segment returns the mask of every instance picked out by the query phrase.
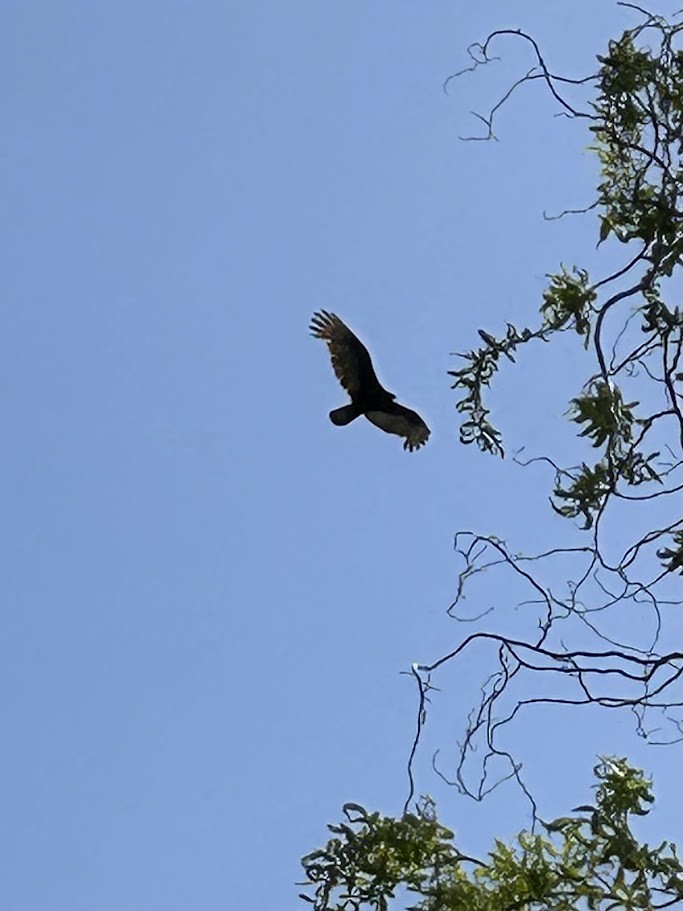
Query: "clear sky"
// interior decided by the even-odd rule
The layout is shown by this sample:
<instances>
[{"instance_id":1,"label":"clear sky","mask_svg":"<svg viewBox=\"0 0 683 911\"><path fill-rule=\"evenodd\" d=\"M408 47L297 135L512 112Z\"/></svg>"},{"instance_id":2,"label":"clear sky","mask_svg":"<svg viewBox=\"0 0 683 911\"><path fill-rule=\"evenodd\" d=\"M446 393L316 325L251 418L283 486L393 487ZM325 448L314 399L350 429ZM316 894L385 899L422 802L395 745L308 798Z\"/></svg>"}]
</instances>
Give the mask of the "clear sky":
<instances>
[{"instance_id":1,"label":"clear sky","mask_svg":"<svg viewBox=\"0 0 683 911\"><path fill-rule=\"evenodd\" d=\"M583 76L610 37L636 19L610 2L408 2L404 0L198 0L6 0L0 12L0 57L3 71L2 238L3 603L0 636L2 905L13 911L112 911L295 907L300 855L319 845L346 799L398 814L406 795L405 762L413 732L416 691L402 670L437 657L463 635L445 616L457 577L451 537L461 527L495 532L527 547L558 529L536 477L458 445L449 353L476 345L476 329L533 322L546 273L593 252L596 236L587 221L543 222L542 213L588 203L596 166L580 128L560 119L538 86L521 94L499 117L499 143L459 143L458 135L478 128L467 112L485 109L533 61L512 44L497 67L441 89L445 76L466 64L465 47L495 27L524 27L540 40L555 70ZM670 792L680 751L648 749L634 741L629 722L594 716L525 732L522 758L551 815L586 801L596 752L626 753L656 775L659 796ZM429 445L413 455L365 421L335 429L326 414L344 401L322 344L308 336L309 315L320 306L338 312L371 347L381 380L433 428ZM541 384L532 369L507 374L496 402L509 443L540 452L565 430L562 415L586 365L573 347L554 351L554 383ZM491 834L507 836L528 822L527 808L512 788L480 806L435 786L426 752L418 763L419 790L435 792L464 849L485 852ZM455 682L442 697L436 741L451 751L467 702ZM674 801L663 801L655 833L681 836ZM483 673L473 660L459 671L469 700Z\"/></svg>"}]
</instances>

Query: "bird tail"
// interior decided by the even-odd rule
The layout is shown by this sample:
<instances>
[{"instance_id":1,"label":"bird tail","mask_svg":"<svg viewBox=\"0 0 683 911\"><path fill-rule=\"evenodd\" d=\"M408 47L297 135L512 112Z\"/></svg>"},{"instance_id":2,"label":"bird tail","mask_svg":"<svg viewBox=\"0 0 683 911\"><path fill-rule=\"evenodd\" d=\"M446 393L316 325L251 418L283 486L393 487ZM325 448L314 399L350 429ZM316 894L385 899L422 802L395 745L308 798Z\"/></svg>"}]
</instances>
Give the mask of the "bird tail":
<instances>
[{"instance_id":1,"label":"bird tail","mask_svg":"<svg viewBox=\"0 0 683 911\"><path fill-rule=\"evenodd\" d=\"M329 413L330 420L337 426L344 426L351 422L360 415L359 409L352 403L334 410Z\"/></svg>"}]
</instances>

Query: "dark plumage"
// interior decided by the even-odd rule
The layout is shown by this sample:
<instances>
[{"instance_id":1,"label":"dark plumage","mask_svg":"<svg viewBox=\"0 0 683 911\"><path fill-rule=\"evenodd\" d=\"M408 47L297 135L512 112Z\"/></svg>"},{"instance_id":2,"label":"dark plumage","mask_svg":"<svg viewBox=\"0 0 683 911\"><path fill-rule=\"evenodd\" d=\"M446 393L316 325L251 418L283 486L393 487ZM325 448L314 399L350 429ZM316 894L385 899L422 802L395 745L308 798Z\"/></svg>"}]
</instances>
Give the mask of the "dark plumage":
<instances>
[{"instance_id":1,"label":"dark plumage","mask_svg":"<svg viewBox=\"0 0 683 911\"><path fill-rule=\"evenodd\" d=\"M363 344L337 315L321 310L313 315L310 326L312 335L325 341L328 346L334 371L341 384L351 398L351 403L331 411L329 417L334 424L339 426L346 425L361 415L386 432L404 437L404 448L411 451L425 444L430 434L429 428L417 413L395 402L395 396L384 389L376 376L369 353Z\"/></svg>"}]
</instances>

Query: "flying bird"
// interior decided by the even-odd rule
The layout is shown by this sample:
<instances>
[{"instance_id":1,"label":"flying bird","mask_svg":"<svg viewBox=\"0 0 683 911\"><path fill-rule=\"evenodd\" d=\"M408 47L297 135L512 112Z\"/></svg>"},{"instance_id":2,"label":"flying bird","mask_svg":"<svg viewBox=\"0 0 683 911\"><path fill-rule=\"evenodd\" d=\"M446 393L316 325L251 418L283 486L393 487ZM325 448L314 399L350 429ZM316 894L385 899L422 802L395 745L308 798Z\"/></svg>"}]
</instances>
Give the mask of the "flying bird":
<instances>
[{"instance_id":1,"label":"flying bird","mask_svg":"<svg viewBox=\"0 0 683 911\"><path fill-rule=\"evenodd\" d=\"M385 432L395 434L404 438L403 448L412 451L425 444L429 438L430 430L420 416L414 411L395 402L395 395L384 390L375 373L369 353L363 344L336 314L321 310L313 315L310 326L311 334L325 341L328 346L335 375L351 398L351 403L331 411L329 415L331 421L338 426L346 425L361 415Z\"/></svg>"}]
</instances>

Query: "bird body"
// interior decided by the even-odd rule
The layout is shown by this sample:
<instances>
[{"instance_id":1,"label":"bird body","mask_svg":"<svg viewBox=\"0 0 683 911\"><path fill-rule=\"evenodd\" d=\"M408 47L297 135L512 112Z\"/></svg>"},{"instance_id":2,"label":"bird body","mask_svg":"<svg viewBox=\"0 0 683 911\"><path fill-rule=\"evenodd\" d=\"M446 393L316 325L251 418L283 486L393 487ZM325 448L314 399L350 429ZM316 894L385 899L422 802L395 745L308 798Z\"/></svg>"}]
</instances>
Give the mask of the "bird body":
<instances>
[{"instance_id":1,"label":"bird body","mask_svg":"<svg viewBox=\"0 0 683 911\"><path fill-rule=\"evenodd\" d=\"M373 424L386 432L396 434L404 438L404 448L411 451L418 448L426 442L430 434L429 428L418 414L394 401L396 396L383 388L376 375L369 352L363 344L336 314L321 310L313 315L310 326L312 335L325 341L328 346L334 372L351 399L351 403L330 412L329 418L336 426L344 426L363 414Z\"/></svg>"}]
</instances>

